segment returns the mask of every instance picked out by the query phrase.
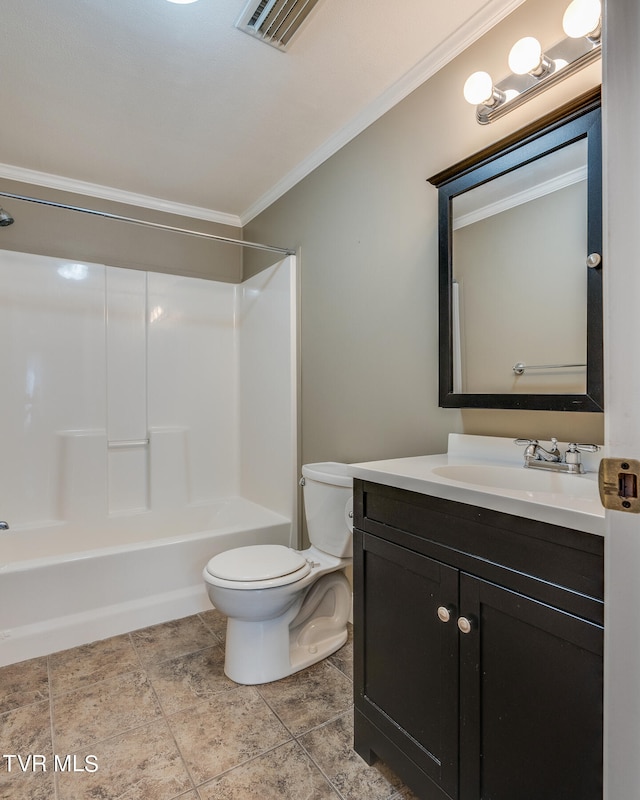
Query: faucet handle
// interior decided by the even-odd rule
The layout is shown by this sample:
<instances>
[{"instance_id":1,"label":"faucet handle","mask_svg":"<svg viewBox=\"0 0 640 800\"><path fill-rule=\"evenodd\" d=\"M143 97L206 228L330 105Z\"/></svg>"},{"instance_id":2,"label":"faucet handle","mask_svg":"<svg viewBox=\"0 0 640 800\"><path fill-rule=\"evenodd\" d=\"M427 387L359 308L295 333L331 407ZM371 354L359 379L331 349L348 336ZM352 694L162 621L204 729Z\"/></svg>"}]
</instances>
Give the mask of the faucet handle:
<instances>
[{"instance_id":1,"label":"faucet handle","mask_svg":"<svg viewBox=\"0 0 640 800\"><path fill-rule=\"evenodd\" d=\"M575 452L579 451L584 452L589 452L593 453L597 452L601 449L599 445L593 444L569 443L568 448L568 452Z\"/></svg>"},{"instance_id":2,"label":"faucet handle","mask_svg":"<svg viewBox=\"0 0 640 800\"><path fill-rule=\"evenodd\" d=\"M594 453L600 450L600 446L593 444L584 444L572 442L574 443L569 443L568 448L565 454L564 459L567 464L574 464L578 465L581 464L581 459L580 452L589 452Z\"/></svg>"},{"instance_id":3,"label":"faucet handle","mask_svg":"<svg viewBox=\"0 0 640 800\"><path fill-rule=\"evenodd\" d=\"M535 439L531 439L519 438L514 440L514 444L521 446L537 445L540 443Z\"/></svg>"}]
</instances>

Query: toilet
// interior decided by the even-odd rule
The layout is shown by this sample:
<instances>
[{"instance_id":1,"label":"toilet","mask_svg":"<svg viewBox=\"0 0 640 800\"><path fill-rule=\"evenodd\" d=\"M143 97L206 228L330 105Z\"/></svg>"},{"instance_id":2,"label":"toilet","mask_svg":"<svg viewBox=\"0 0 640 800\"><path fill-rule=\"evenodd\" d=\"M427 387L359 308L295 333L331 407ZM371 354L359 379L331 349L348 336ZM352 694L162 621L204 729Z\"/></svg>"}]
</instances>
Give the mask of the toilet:
<instances>
[{"instance_id":1,"label":"toilet","mask_svg":"<svg viewBox=\"0 0 640 800\"><path fill-rule=\"evenodd\" d=\"M210 559L203 572L207 592L214 607L227 616L225 675L239 684L259 684L281 679L325 658L341 647L347 639L347 624L351 609L351 587L343 571L352 561L353 502L352 481L346 465L333 461L302 466L302 479L305 513L311 546L301 552L281 545L252 545L228 550Z\"/></svg>"}]
</instances>

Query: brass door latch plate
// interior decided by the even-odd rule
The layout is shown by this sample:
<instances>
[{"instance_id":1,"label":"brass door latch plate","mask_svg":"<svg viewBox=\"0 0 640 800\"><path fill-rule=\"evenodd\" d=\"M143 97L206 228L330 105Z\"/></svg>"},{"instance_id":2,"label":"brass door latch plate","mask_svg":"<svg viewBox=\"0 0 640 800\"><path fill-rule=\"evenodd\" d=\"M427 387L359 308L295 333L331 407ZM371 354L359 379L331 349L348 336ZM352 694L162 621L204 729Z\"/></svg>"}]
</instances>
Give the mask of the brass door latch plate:
<instances>
[{"instance_id":1,"label":"brass door latch plate","mask_svg":"<svg viewBox=\"0 0 640 800\"><path fill-rule=\"evenodd\" d=\"M598 481L601 501L604 508L635 513L640 513L640 460L617 458L603 458L600 463Z\"/></svg>"}]
</instances>

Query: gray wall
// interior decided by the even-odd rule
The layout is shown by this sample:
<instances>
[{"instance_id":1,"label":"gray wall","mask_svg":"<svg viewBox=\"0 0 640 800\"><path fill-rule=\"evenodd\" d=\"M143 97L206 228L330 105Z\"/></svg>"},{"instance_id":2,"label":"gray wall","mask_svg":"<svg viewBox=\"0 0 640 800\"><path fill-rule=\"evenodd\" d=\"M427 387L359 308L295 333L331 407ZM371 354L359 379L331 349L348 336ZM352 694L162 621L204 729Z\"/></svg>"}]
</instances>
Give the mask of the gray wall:
<instances>
[{"instance_id":1,"label":"gray wall","mask_svg":"<svg viewBox=\"0 0 640 800\"><path fill-rule=\"evenodd\" d=\"M446 410L438 408L437 365L437 193L426 178L518 129L601 82L599 65L594 65L489 126L478 126L472 108L462 98L462 86L470 72L486 68L498 81L506 75L508 50L519 37L533 34L549 47L561 38L565 0L528 0L507 18L244 227L245 238L300 247L302 384L301 392L302 462L326 459L353 461L444 451L448 431L494 435L603 441L602 414L474 410ZM245 278L267 265L262 255L244 253Z\"/></svg>"},{"instance_id":2,"label":"gray wall","mask_svg":"<svg viewBox=\"0 0 640 800\"><path fill-rule=\"evenodd\" d=\"M460 285L462 334L463 391L483 393L586 393L586 372L584 368L575 369L527 370L523 376L515 376L511 367L519 361L531 365L586 364L587 324L587 271L584 255L587 240L586 181L582 181L457 229L453 232L454 276ZM491 253L491 258L477 258L481 253Z\"/></svg>"},{"instance_id":3,"label":"gray wall","mask_svg":"<svg viewBox=\"0 0 640 800\"><path fill-rule=\"evenodd\" d=\"M12 226L0 229L0 248L79 261L87 261L120 267L154 271L229 282L240 282L242 273L241 248L195 237L152 229L75 212L0 197L0 205L9 210L15 220ZM9 180L0 180L0 190L12 193L149 221L238 239L243 237L239 228L170 214Z\"/></svg>"}]
</instances>

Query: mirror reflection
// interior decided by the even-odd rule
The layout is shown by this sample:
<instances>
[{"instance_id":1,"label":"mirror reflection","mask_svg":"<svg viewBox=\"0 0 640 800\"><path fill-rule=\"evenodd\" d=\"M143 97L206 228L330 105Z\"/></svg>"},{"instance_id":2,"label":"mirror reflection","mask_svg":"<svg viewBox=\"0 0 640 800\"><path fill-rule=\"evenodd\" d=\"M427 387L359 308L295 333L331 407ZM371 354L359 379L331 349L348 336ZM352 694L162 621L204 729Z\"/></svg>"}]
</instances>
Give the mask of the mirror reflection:
<instances>
[{"instance_id":1,"label":"mirror reflection","mask_svg":"<svg viewBox=\"0 0 640 800\"><path fill-rule=\"evenodd\" d=\"M578 394L586 393L587 339L587 139L583 138L452 198L452 297L453 391L465 393Z\"/></svg>"}]
</instances>

